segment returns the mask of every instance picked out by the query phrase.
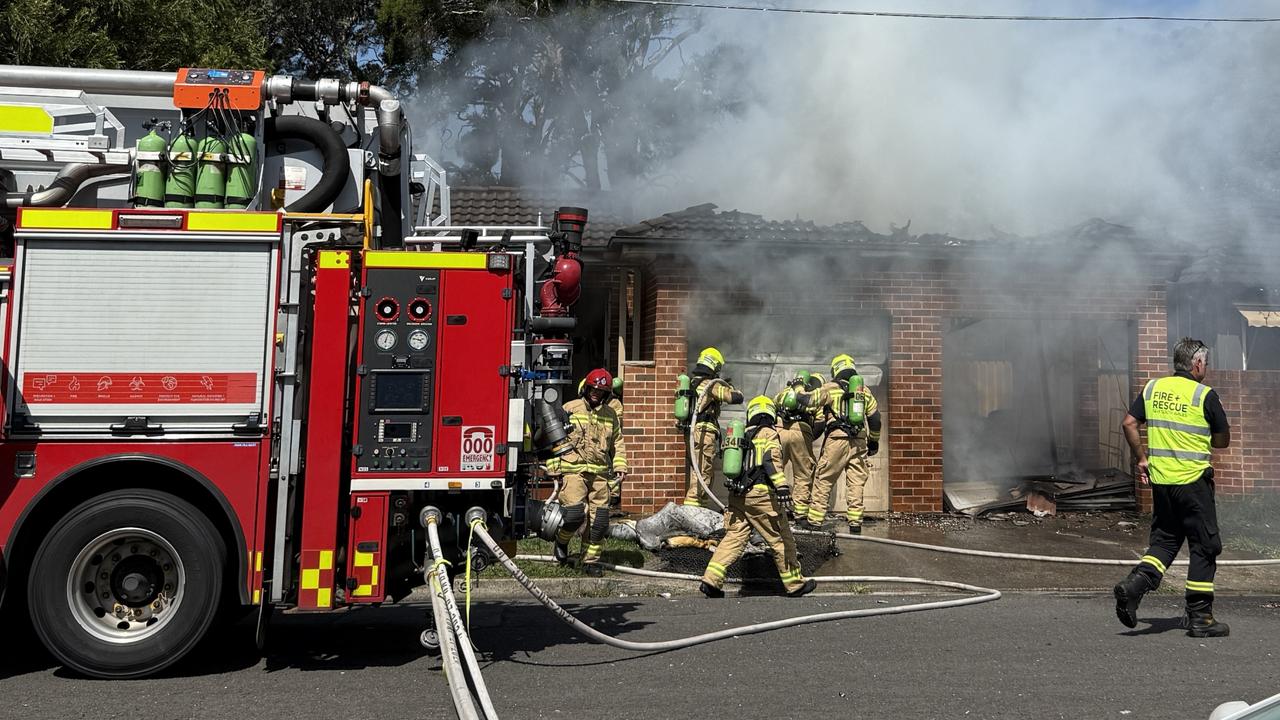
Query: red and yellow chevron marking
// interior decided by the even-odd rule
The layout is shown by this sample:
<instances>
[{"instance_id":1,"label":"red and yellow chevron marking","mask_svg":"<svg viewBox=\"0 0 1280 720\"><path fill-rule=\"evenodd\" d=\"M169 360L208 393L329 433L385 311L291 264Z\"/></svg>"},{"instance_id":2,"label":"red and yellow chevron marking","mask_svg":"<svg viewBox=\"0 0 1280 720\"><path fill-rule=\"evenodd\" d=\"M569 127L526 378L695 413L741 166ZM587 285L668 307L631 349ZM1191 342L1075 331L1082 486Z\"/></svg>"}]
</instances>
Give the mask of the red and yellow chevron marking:
<instances>
[{"instance_id":1,"label":"red and yellow chevron marking","mask_svg":"<svg viewBox=\"0 0 1280 720\"><path fill-rule=\"evenodd\" d=\"M330 609L333 605L334 569L334 550L303 550L301 557L300 587L298 597L298 608L303 609Z\"/></svg>"},{"instance_id":2,"label":"red and yellow chevron marking","mask_svg":"<svg viewBox=\"0 0 1280 720\"><path fill-rule=\"evenodd\" d=\"M358 550L353 554L352 575L356 578L358 585L352 593L352 598L376 598L381 599L382 595L379 573L381 551L367 552L362 552Z\"/></svg>"}]
</instances>

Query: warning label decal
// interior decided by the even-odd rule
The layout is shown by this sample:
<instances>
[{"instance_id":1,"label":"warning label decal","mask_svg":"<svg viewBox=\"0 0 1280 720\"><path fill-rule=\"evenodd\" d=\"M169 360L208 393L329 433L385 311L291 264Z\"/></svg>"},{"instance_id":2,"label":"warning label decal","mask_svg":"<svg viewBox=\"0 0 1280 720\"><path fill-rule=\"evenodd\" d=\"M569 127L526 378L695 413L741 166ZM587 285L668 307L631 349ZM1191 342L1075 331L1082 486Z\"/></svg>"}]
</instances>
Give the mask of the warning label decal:
<instances>
[{"instance_id":1,"label":"warning label decal","mask_svg":"<svg viewBox=\"0 0 1280 720\"><path fill-rule=\"evenodd\" d=\"M491 470L494 462L495 444L495 426L463 426L461 438L460 468L461 472L483 472Z\"/></svg>"},{"instance_id":2,"label":"warning label decal","mask_svg":"<svg viewBox=\"0 0 1280 720\"><path fill-rule=\"evenodd\" d=\"M211 404L242 404L256 402L257 375L253 373L121 373L62 372L43 373L28 372L23 376L22 389L23 400L28 404L113 404L136 403Z\"/></svg>"}]
</instances>

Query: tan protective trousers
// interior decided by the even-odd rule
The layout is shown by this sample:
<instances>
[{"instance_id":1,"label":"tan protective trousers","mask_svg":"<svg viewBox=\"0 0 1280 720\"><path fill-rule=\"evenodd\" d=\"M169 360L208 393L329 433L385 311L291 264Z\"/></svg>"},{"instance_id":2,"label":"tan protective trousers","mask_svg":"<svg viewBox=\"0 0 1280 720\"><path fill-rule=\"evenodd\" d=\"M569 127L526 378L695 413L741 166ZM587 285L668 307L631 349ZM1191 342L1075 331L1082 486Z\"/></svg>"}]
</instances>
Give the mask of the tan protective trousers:
<instances>
[{"instance_id":1,"label":"tan protective trousers","mask_svg":"<svg viewBox=\"0 0 1280 720\"><path fill-rule=\"evenodd\" d=\"M565 474L559 496L562 507L586 503L586 511L585 526L586 546L582 559L584 563L598 562L600 558L603 538L607 532L608 504L610 493L606 476L591 473ZM561 530L557 538L561 543L567 543L575 532L566 532Z\"/></svg>"},{"instance_id":2,"label":"tan protective trousers","mask_svg":"<svg viewBox=\"0 0 1280 720\"><path fill-rule=\"evenodd\" d=\"M815 465L812 429L808 423L800 422L788 422L778 429L784 468L790 482L797 515L804 515L807 511Z\"/></svg>"},{"instance_id":3,"label":"tan protective trousers","mask_svg":"<svg viewBox=\"0 0 1280 720\"><path fill-rule=\"evenodd\" d=\"M865 438L859 437L851 440L841 431L827 438L816 468L814 485L807 512L808 522L818 525L824 521L832 490L842 479L846 492L846 517L850 525L861 525L863 517L865 487L870 475Z\"/></svg>"},{"instance_id":4,"label":"tan protective trousers","mask_svg":"<svg viewBox=\"0 0 1280 720\"><path fill-rule=\"evenodd\" d=\"M690 449L690 463L696 463L707 485L711 486L714 475L714 462L719 450L719 432L709 427L696 427L693 431L693 445ZM686 469L686 492L683 504L700 507L706 506L709 502L704 491L699 484L696 474L691 467Z\"/></svg>"},{"instance_id":5,"label":"tan protective trousers","mask_svg":"<svg viewBox=\"0 0 1280 720\"><path fill-rule=\"evenodd\" d=\"M792 592L803 586L804 582L797 556L795 542L788 523L767 485L757 484L744 496L730 495L724 518L725 536L716 549L702 577L703 581L717 588L723 587L728 568L741 557L748 543L753 527L770 547L782 582L787 592Z\"/></svg>"}]
</instances>

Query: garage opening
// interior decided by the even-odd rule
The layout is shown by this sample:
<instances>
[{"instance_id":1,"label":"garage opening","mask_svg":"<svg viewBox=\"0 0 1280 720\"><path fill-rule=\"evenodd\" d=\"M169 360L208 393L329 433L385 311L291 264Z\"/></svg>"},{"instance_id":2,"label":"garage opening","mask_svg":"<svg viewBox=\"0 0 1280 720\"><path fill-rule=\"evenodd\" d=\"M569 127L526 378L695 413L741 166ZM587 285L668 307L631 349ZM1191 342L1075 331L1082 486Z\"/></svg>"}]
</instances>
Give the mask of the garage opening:
<instances>
[{"instance_id":1,"label":"garage opening","mask_svg":"<svg viewBox=\"0 0 1280 720\"><path fill-rule=\"evenodd\" d=\"M943 339L943 451L945 507L971 514L1024 507L1043 515L1066 509L1117 509L1133 507L1134 497L1127 450L1120 427L1129 402L1130 361L1135 330L1130 322L1059 318L1017 319L956 319Z\"/></svg>"}]
</instances>

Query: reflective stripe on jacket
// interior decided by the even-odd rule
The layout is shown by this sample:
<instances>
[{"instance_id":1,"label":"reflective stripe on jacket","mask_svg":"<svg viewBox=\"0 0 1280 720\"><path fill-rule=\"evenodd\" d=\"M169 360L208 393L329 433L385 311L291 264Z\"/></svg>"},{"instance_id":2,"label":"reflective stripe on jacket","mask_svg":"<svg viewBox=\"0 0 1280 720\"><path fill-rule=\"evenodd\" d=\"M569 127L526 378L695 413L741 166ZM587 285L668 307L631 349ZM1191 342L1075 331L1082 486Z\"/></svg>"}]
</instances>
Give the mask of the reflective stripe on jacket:
<instances>
[{"instance_id":1,"label":"reflective stripe on jacket","mask_svg":"<svg viewBox=\"0 0 1280 720\"><path fill-rule=\"evenodd\" d=\"M1154 484L1177 485L1193 483L1210 467L1211 453L1211 430L1204 411L1204 404L1210 390L1208 386L1184 377L1171 376L1150 381L1144 389L1143 397L1148 433L1148 448L1150 479Z\"/></svg>"},{"instance_id":2,"label":"reflective stripe on jacket","mask_svg":"<svg viewBox=\"0 0 1280 720\"><path fill-rule=\"evenodd\" d=\"M779 434L774 427L762 426L750 437L753 449L753 470L758 473L761 479L767 477L775 488L789 485L783 469L783 460Z\"/></svg>"},{"instance_id":3,"label":"reflective stripe on jacket","mask_svg":"<svg viewBox=\"0 0 1280 720\"><path fill-rule=\"evenodd\" d=\"M719 432L718 422L722 404L732 402L735 390L729 383L720 378L705 378L698 381L695 390L695 410L694 417L699 427L705 427Z\"/></svg>"},{"instance_id":4,"label":"reflective stripe on jacket","mask_svg":"<svg viewBox=\"0 0 1280 720\"><path fill-rule=\"evenodd\" d=\"M607 403L592 409L585 399L578 398L566 403L564 407L573 427L569 439L574 449L564 455L550 460L546 464L547 470L554 474L566 474L587 473L603 474L610 470L626 472L628 468L625 453L620 419L614 409Z\"/></svg>"}]
</instances>

